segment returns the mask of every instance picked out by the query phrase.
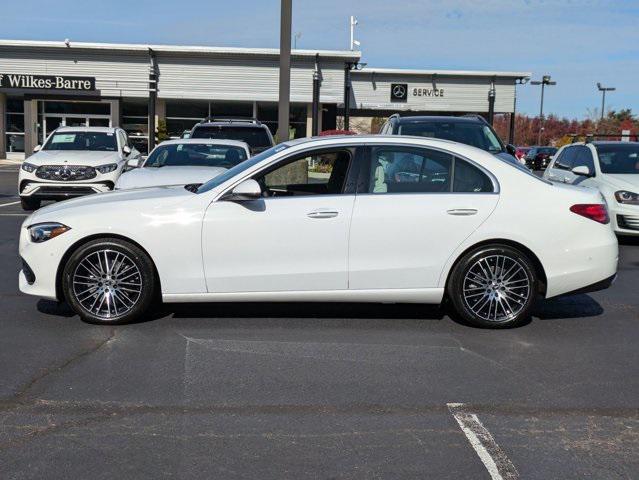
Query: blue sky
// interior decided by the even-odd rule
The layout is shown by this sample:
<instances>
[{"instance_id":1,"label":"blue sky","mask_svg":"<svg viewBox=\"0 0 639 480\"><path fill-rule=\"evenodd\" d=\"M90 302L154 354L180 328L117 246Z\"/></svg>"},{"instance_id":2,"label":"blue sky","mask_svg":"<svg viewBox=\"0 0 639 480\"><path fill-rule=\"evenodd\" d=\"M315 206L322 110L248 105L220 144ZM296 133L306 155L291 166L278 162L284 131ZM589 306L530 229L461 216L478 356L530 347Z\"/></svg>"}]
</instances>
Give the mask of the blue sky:
<instances>
[{"instance_id":1,"label":"blue sky","mask_svg":"<svg viewBox=\"0 0 639 480\"><path fill-rule=\"evenodd\" d=\"M548 72L559 84L547 90L545 112L580 118L601 104L596 82L617 87L617 91L607 95L607 105L613 109L630 108L639 114L639 0L293 0L293 30L302 34L297 47L312 49L347 49L349 40L348 17L353 13L359 20L356 37L362 42L363 61L376 67L512 70L533 72L534 79ZM279 0L191 0L182 2L155 0L111 0L107 2L66 0L44 1L7 2L2 8L2 38L17 39L60 40L208 45L260 47L277 47L279 39ZM539 111L539 88L526 85L518 89L518 111L533 114Z\"/></svg>"}]
</instances>

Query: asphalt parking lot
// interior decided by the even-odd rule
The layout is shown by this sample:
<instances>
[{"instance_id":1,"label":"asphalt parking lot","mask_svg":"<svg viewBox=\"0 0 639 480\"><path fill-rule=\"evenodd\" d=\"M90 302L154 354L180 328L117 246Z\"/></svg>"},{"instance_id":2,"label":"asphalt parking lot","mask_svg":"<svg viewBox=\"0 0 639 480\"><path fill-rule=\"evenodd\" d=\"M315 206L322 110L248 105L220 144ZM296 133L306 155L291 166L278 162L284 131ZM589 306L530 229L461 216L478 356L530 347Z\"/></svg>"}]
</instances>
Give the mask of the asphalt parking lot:
<instances>
[{"instance_id":1,"label":"asphalt parking lot","mask_svg":"<svg viewBox=\"0 0 639 480\"><path fill-rule=\"evenodd\" d=\"M431 478L628 479L639 478L639 240L622 240L618 281L607 291L539 302L532 323L517 329L493 332L458 325L437 307L401 305L233 304L167 306L150 320L129 326L103 327L84 324L65 307L18 293L17 233L24 216L15 196L17 167L0 165L0 479L53 478L275 478ZM473 444L473 432L485 448L483 452Z\"/></svg>"}]
</instances>

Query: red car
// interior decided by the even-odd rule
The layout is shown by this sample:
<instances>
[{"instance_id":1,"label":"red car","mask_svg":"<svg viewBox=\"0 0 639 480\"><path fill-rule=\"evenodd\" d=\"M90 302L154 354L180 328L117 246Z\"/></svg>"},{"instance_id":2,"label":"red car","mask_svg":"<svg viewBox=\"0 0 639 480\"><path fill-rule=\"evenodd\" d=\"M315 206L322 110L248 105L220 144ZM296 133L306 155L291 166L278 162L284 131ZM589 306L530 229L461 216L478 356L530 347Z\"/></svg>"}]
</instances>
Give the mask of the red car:
<instances>
[{"instance_id":1,"label":"red car","mask_svg":"<svg viewBox=\"0 0 639 480\"><path fill-rule=\"evenodd\" d=\"M522 163L524 163L524 158L529 151L530 151L531 147L517 147L515 153L515 157Z\"/></svg>"}]
</instances>

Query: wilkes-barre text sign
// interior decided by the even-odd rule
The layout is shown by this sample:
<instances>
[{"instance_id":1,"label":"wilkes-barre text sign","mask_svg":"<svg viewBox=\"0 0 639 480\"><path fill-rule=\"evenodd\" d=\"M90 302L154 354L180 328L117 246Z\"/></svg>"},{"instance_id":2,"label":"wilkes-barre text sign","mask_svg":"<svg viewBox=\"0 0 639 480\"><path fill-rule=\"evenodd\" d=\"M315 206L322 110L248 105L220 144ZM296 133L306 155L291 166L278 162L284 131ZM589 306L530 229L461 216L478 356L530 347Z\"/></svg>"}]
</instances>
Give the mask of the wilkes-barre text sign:
<instances>
[{"instance_id":1,"label":"wilkes-barre text sign","mask_svg":"<svg viewBox=\"0 0 639 480\"><path fill-rule=\"evenodd\" d=\"M6 74L0 74L0 88L35 89L69 90L80 91L91 91L95 90L95 77L78 77L51 75Z\"/></svg>"}]
</instances>

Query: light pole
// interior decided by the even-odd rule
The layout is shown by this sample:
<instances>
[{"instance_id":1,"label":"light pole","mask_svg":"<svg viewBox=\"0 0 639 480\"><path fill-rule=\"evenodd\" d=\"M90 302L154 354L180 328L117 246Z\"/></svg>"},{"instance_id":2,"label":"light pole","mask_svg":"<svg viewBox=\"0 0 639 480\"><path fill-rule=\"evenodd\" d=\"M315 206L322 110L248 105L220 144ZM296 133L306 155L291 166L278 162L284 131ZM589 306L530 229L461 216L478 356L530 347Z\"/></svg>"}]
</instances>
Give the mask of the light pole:
<instances>
[{"instance_id":1,"label":"light pole","mask_svg":"<svg viewBox=\"0 0 639 480\"><path fill-rule=\"evenodd\" d=\"M614 91L617 89L614 87L603 87L598 81L597 86L598 90L602 92L602 99L601 116L601 120L602 122L604 118L605 106L605 102L606 92L609 91Z\"/></svg>"},{"instance_id":2,"label":"light pole","mask_svg":"<svg viewBox=\"0 0 639 480\"><path fill-rule=\"evenodd\" d=\"M292 9L292 0L281 0L280 50L279 75L279 95L277 140L279 143L289 140L290 88L291 52Z\"/></svg>"},{"instance_id":3,"label":"light pole","mask_svg":"<svg viewBox=\"0 0 639 480\"><path fill-rule=\"evenodd\" d=\"M541 143L541 137L543 129L544 117L543 118L544 95L544 90L546 85L556 85L556 81L551 81L551 75L544 75L541 81L530 81L531 85L541 85L541 92L540 113L539 117L540 125L538 135L537 144L540 145Z\"/></svg>"}]
</instances>

